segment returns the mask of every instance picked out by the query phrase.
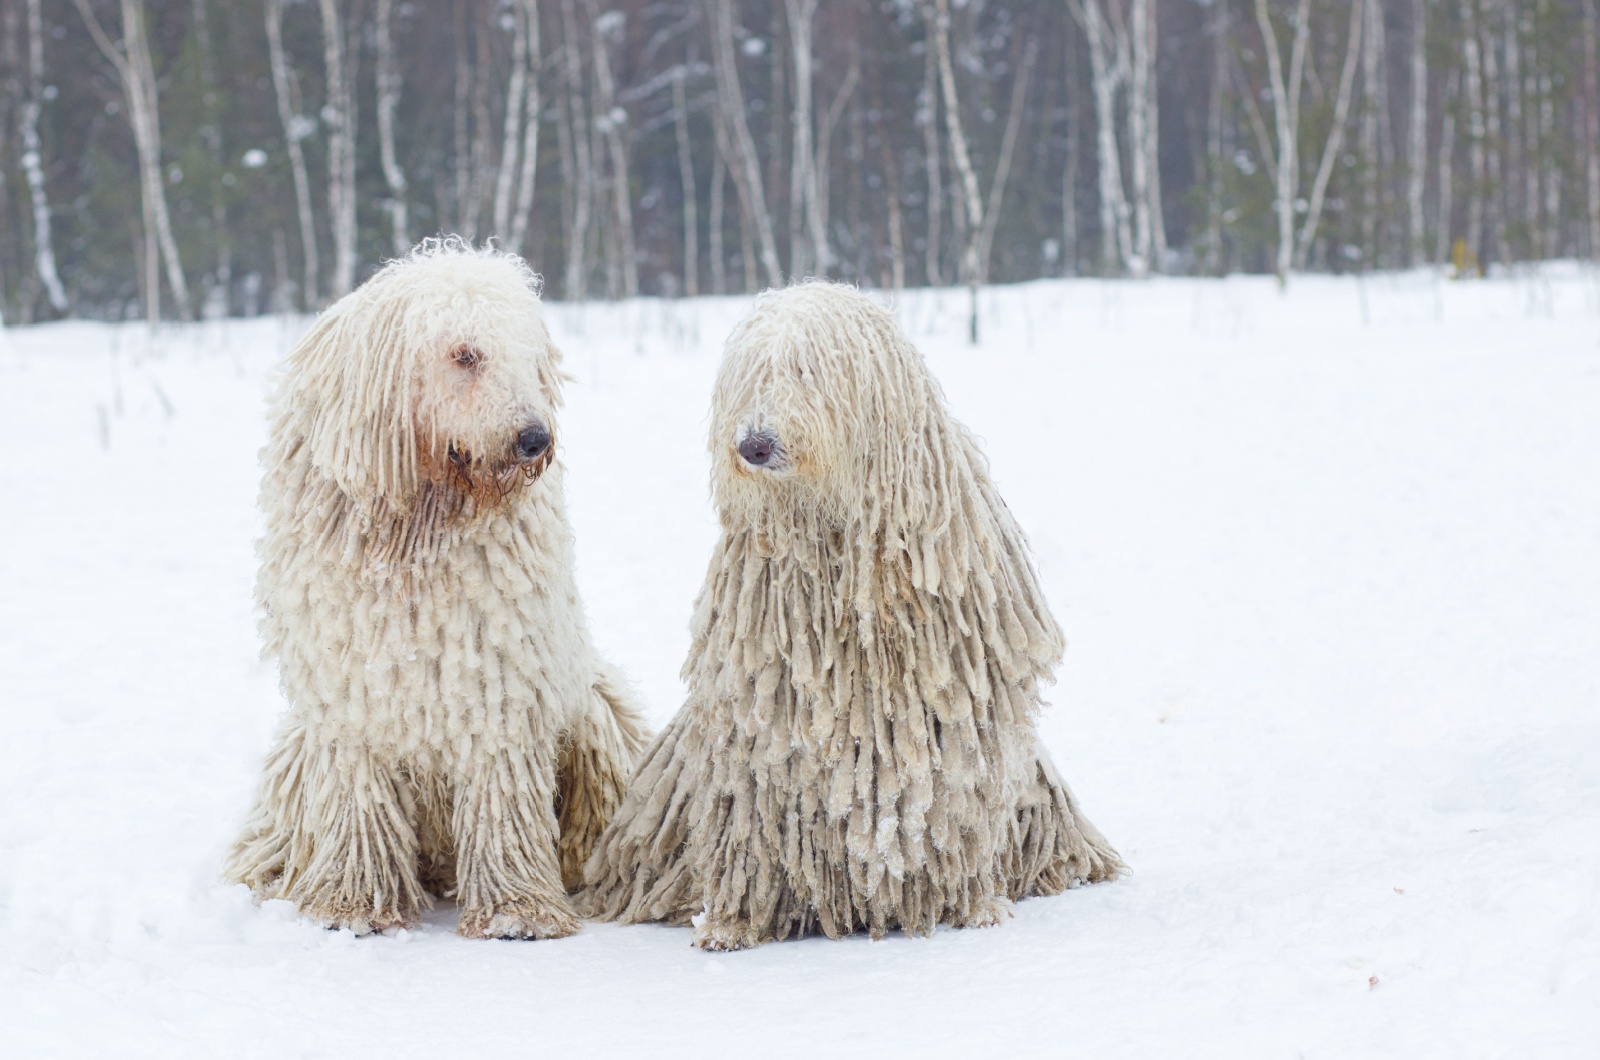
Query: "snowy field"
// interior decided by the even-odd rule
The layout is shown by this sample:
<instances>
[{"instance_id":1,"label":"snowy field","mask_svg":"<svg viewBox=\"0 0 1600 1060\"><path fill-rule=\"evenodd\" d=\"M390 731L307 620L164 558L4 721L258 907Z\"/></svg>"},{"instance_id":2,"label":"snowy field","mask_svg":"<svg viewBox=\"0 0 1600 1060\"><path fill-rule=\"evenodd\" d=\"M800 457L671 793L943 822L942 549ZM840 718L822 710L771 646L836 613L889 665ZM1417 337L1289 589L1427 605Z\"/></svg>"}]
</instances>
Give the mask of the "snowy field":
<instances>
[{"instance_id":1,"label":"snowy field","mask_svg":"<svg viewBox=\"0 0 1600 1060\"><path fill-rule=\"evenodd\" d=\"M1285 296L1268 279L1045 282L987 292L981 349L964 344L964 293L908 293L898 308L961 417L984 438L1000 488L1027 530L1070 646L1041 731L1089 814L1135 869L1127 880L1022 903L1000 928L907 939L788 942L716 957L690 948L687 930L591 924L571 939L531 943L464 941L442 907L418 930L369 939L321 930L218 880L221 858L247 810L281 703L272 666L259 661L251 606L264 391L303 322L267 320L168 328L66 324L0 332L0 1054L7 1056L739 1056L1600 1056L1600 279L1571 266L1487 282L1453 283L1426 276L1296 280ZM549 308L575 382L561 426L582 585L597 642L630 673L658 726L677 709L690 610L714 536L703 433L718 348L746 299Z\"/></svg>"}]
</instances>

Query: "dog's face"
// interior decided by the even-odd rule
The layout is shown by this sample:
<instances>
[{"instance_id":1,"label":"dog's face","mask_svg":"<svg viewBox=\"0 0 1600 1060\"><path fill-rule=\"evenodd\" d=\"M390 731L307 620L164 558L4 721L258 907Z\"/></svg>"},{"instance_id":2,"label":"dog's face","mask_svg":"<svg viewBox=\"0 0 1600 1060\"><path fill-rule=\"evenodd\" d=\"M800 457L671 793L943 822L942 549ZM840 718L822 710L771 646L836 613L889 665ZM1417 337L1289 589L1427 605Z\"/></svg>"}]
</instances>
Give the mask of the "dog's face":
<instances>
[{"instance_id":1,"label":"dog's face","mask_svg":"<svg viewBox=\"0 0 1600 1060\"><path fill-rule=\"evenodd\" d=\"M837 523L903 489L909 461L919 452L934 390L918 356L901 337L891 317L861 294L835 284L811 283L768 294L729 339L714 394L711 438L715 491L725 522L788 520L804 512Z\"/></svg>"},{"instance_id":2,"label":"dog's face","mask_svg":"<svg viewBox=\"0 0 1600 1060\"><path fill-rule=\"evenodd\" d=\"M559 356L542 321L536 296L502 269L472 269L464 275L438 276L438 290L424 297L436 300L437 327L424 337L416 358L413 398L417 451L428 480L470 493L481 502L497 500L536 478L553 459L559 398Z\"/></svg>"},{"instance_id":3,"label":"dog's face","mask_svg":"<svg viewBox=\"0 0 1600 1060\"><path fill-rule=\"evenodd\" d=\"M290 362L299 406L312 410L308 433L314 462L354 499L403 509L428 489L474 500L473 511L496 504L541 474L553 460L561 382L560 356L542 319L536 278L519 259L487 250L472 250L454 242L428 243L408 257L392 263L325 313Z\"/></svg>"}]
</instances>

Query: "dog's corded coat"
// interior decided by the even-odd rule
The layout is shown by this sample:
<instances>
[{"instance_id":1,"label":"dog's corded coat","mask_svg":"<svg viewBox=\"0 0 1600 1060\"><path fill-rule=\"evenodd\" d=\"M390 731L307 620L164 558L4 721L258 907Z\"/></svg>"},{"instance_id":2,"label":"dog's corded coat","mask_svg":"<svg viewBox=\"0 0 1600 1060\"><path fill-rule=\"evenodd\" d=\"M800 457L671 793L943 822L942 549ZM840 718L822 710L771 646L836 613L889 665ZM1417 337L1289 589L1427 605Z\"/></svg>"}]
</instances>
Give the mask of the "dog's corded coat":
<instances>
[{"instance_id":1,"label":"dog's corded coat","mask_svg":"<svg viewBox=\"0 0 1600 1060\"><path fill-rule=\"evenodd\" d=\"M257 806L227 863L226 874L266 898L288 898L307 918L361 932L414 923L432 895L454 897L461 907L459 930L469 936L552 937L578 929L567 893L616 804L646 733L617 676L593 651L572 573L573 543L564 510L561 463L553 458L561 383L560 356L541 319L536 278L520 259L447 240L426 242L326 311L292 353L274 401L260 502L267 519L257 590L266 655L277 660L290 709L268 762Z\"/></svg>"},{"instance_id":2,"label":"dog's corded coat","mask_svg":"<svg viewBox=\"0 0 1600 1060\"><path fill-rule=\"evenodd\" d=\"M733 949L819 930L833 938L856 931L928 934L940 923L962 926L994 924L1011 899L1116 877L1124 868L1116 853L1083 815L1034 734L1041 688L1063 653L1063 637L1047 607L1022 533L997 493L976 442L952 416L923 361L886 312L847 287L810 283L766 295L729 340L714 392L710 441L714 495L723 529L693 618L686 705L643 755L623 803L588 863L580 909L604 919L696 924L695 941L706 948Z\"/></svg>"}]
</instances>

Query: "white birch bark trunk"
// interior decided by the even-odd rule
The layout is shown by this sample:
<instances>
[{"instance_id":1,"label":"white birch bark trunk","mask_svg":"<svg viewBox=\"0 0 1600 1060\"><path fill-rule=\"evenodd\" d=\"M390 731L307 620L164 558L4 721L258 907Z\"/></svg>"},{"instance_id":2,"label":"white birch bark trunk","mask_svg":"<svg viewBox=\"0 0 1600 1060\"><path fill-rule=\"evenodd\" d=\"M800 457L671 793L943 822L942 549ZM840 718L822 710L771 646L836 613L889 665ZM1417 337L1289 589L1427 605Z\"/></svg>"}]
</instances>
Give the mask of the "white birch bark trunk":
<instances>
[{"instance_id":1,"label":"white birch bark trunk","mask_svg":"<svg viewBox=\"0 0 1600 1060\"><path fill-rule=\"evenodd\" d=\"M1127 64L1122 61L1126 49L1115 45L1100 0L1083 0L1070 6L1084 30L1091 66L1091 85L1095 103L1097 134L1098 191L1101 235L1101 270L1118 271L1130 268L1135 253L1123 183L1116 127L1116 103L1118 90L1127 73Z\"/></svg>"},{"instance_id":2,"label":"white birch bark trunk","mask_svg":"<svg viewBox=\"0 0 1600 1060\"><path fill-rule=\"evenodd\" d=\"M950 142L952 159L962 183L966 218L966 238L962 261L963 278L969 290L969 339L975 345L978 340L978 289L980 282L979 244L984 223L984 208L975 171L969 154L967 140L960 118L958 98L949 43L949 0L935 0L935 35L946 120L946 131Z\"/></svg>"},{"instance_id":3,"label":"white birch bark trunk","mask_svg":"<svg viewBox=\"0 0 1600 1060\"><path fill-rule=\"evenodd\" d=\"M320 298L320 266L316 231L308 171L301 142L314 125L309 118L299 117L291 71L282 38L282 0L265 0L265 15L269 54L279 118L284 130L287 150L295 191L302 252L303 280L301 307L309 311L316 307Z\"/></svg>"},{"instance_id":4,"label":"white birch bark trunk","mask_svg":"<svg viewBox=\"0 0 1600 1060\"><path fill-rule=\"evenodd\" d=\"M562 0L564 83L567 98L568 136L573 170L568 184L573 196L566 241L565 294L569 300L583 301L587 293L587 249L593 182L593 174L585 80L573 0Z\"/></svg>"},{"instance_id":5,"label":"white birch bark trunk","mask_svg":"<svg viewBox=\"0 0 1600 1060\"><path fill-rule=\"evenodd\" d=\"M1275 189L1274 208L1278 232L1275 269L1280 284L1285 284L1294 259L1294 203L1298 180L1298 102L1309 29L1309 0L1299 0L1294 18L1290 68L1286 80L1276 34L1272 25L1266 0L1255 0L1255 16L1265 45L1269 69L1269 85L1273 105L1276 143L1272 160Z\"/></svg>"},{"instance_id":6,"label":"white birch bark trunk","mask_svg":"<svg viewBox=\"0 0 1600 1060\"><path fill-rule=\"evenodd\" d=\"M542 64L539 0L520 0L528 35L528 66L520 170L518 175L516 204L512 216L510 233L506 247L513 253L521 255L531 221L536 185L542 102L539 80Z\"/></svg>"},{"instance_id":7,"label":"white birch bark trunk","mask_svg":"<svg viewBox=\"0 0 1600 1060\"><path fill-rule=\"evenodd\" d=\"M1367 6L1374 0L1357 0L1350 6L1350 22L1343 66L1341 72L1332 124L1310 192L1306 213L1298 238L1295 259L1296 268L1304 268L1316 235L1324 204L1326 188L1339 154L1347 121L1357 63L1360 53Z\"/></svg>"},{"instance_id":8,"label":"white birch bark trunk","mask_svg":"<svg viewBox=\"0 0 1600 1060\"><path fill-rule=\"evenodd\" d=\"M698 213L697 192L688 125L688 106L685 86L686 68L681 65L674 69L672 76L673 105L682 201L681 213L683 224L684 256L684 293L691 298L698 295Z\"/></svg>"},{"instance_id":9,"label":"white birch bark trunk","mask_svg":"<svg viewBox=\"0 0 1600 1060\"><path fill-rule=\"evenodd\" d=\"M402 80L395 60L392 21L393 0L377 0L376 10L378 121L381 164L390 195L385 204L390 216L392 249L396 257L405 256L411 245L408 226L407 182L396 152L394 126L402 85Z\"/></svg>"},{"instance_id":10,"label":"white birch bark trunk","mask_svg":"<svg viewBox=\"0 0 1600 1060\"><path fill-rule=\"evenodd\" d=\"M1150 0L1131 0L1129 15L1129 34L1132 46L1131 78L1126 99L1130 163L1131 193L1134 221L1134 256L1129 263L1131 273L1141 277L1150 270L1154 240L1151 215L1151 157L1148 149L1152 136L1149 124L1153 67Z\"/></svg>"},{"instance_id":11,"label":"white birch bark trunk","mask_svg":"<svg viewBox=\"0 0 1600 1060\"><path fill-rule=\"evenodd\" d=\"M1025 47L1024 56L1014 76L1008 113L995 173L991 183L988 199L984 207L984 219L980 240L978 264L979 284L987 283L995 233L1012 165L1017 137L1025 110L1027 93L1038 52L1038 39L1031 39Z\"/></svg>"},{"instance_id":12,"label":"white birch bark trunk","mask_svg":"<svg viewBox=\"0 0 1600 1060\"><path fill-rule=\"evenodd\" d=\"M1600 53L1600 34L1597 30L1596 0L1583 0L1583 92L1585 119L1585 166L1590 258L1600 258Z\"/></svg>"},{"instance_id":13,"label":"white birch bark trunk","mask_svg":"<svg viewBox=\"0 0 1600 1060\"><path fill-rule=\"evenodd\" d=\"M792 138L790 188L791 243L790 275L799 277L814 269L826 271L826 251L816 223L816 188L814 177L816 162L813 137L813 62L812 29L818 0L784 0L793 71ZM798 229L803 221L808 238L800 239Z\"/></svg>"},{"instance_id":14,"label":"white birch bark trunk","mask_svg":"<svg viewBox=\"0 0 1600 1060\"><path fill-rule=\"evenodd\" d=\"M1421 265L1424 259L1425 221L1424 210L1427 134L1427 94L1428 80L1426 49L1427 0L1412 0L1412 34L1410 60L1410 106L1407 187L1408 231L1408 263L1412 268Z\"/></svg>"},{"instance_id":15,"label":"white birch bark trunk","mask_svg":"<svg viewBox=\"0 0 1600 1060\"><path fill-rule=\"evenodd\" d=\"M776 286L782 284L782 273L761 170L761 161L754 144L745 115L746 106L739 80L734 44L734 15L731 0L708 0L710 19L712 23L713 66L721 102L721 118L725 122L730 168L741 203L745 233L752 225L759 240L760 260L769 284Z\"/></svg>"},{"instance_id":16,"label":"white birch bark trunk","mask_svg":"<svg viewBox=\"0 0 1600 1060\"><path fill-rule=\"evenodd\" d=\"M39 0L27 0L29 86L21 117L23 147L22 164L30 195L35 239L35 267L52 308L61 314L67 311L69 303L56 267L51 230L51 211L47 194L38 126L42 108L44 62L42 17Z\"/></svg>"},{"instance_id":17,"label":"white birch bark trunk","mask_svg":"<svg viewBox=\"0 0 1600 1060\"><path fill-rule=\"evenodd\" d=\"M161 143L157 86L145 31L143 7L139 0L119 0L123 39L120 51L100 25L87 0L73 0L100 49L118 73L139 160L142 212L144 219L146 318L153 328L160 320L160 270L162 263L181 318L191 318L188 291L170 221L165 194L165 181L160 159Z\"/></svg>"},{"instance_id":18,"label":"white birch bark trunk","mask_svg":"<svg viewBox=\"0 0 1600 1060\"><path fill-rule=\"evenodd\" d=\"M626 139L627 113L616 101L616 91L609 58L610 39L621 27L621 14L612 11L594 18L595 6L590 2L594 40L594 67L598 93L599 125L607 144L611 173L614 214L612 221L615 226L613 236L620 273L622 297L632 298L638 295L638 274L629 182L630 171Z\"/></svg>"},{"instance_id":19,"label":"white birch bark trunk","mask_svg":"<svg viewBox=\"0 0 1600 1060\"><path fill-rule=\"evenodd\" d=\"M830 218L830 198L831 146L835 131L847 105L858 84L860 70L859 51L853 49L850 63L845 76L823 116L815 142L814 157L810 172L811 189L809 193L812 206L810 221L813 242L821 256L816 264L820 275L835 264L836 256L827 235Z\"/></svg>"},{"instance_id":20,"label":"white birch bark trunk","mask_svg":"<svg viewBox=\"0 0 1600 1060\"><path fill-rule=\"evenodd\" d=\"M1468 204L1466 244L1469 251L1481 260L1484 223L1484 195L1486 188L1485 124L1480 49L1476 13L1476 0L1460 0L1463 30L1464 88L1468 108L1468 126L1471 197Z\"/></svg>"},{"instance_id":21,"label":"white birch bark trunk","mask_svg":"<svg viewBox=\"0 0 1600 1060\"><path fill-rule=\"evenodd\" d=\"M934 47L928 45L925 49L924 84L919 99L918 121L924 132L924 155L926 178L927 240L924 258L925 272L928 284L935 287L944 285L941 266L943 202L942 157L938 126L937 60Z\"/></svg>"},{"instance_id":22,"label":"white birch bark trunk","mask_svg":"<svg viewBox=\"0 0 1600 1060\"><path fill-rule=\"evenodd\" d=\"M326 92L324 119L329 128L328 143L328 199L334 247L334 262L329 294L336 299L353 289L356 269L356 200L355 177L356 118L351 80L353 59L347 52L344 29L337 0L319 0L323 31Z\"/></svg>"},{"instance_id":23,"label":"white birch bark trunk","mask_svg":"<svg viewBox=\"0 0 1600 1060\"><path fill-rule=\"evenodd\" d=\"M496 174L491 223L493 236L504 242L510 232L524 131L523 108L526 101L526 86L528 65L529 33L525 8L518 3L512 10L513 30L513 49L511 65L508 75L503 120L501 149Z\"/></svg>"},{"instance_id":24,"label":"white birch bark trunk","mask_svg":"<svg viewBox=\"0 0 1600 1060\"><path fill-rule=\"evenodd\" d=\"M1441 135L1438 156L1438 188L1439 208L1435 255L1436 264L1442 265L1450 260L1453 236L1454 208L1453 162L1456 136L1455 98L1459 93L1459 87L1464 75L1457 73L1448 80L1442 99Z\"/></svg>"}]
</instances>

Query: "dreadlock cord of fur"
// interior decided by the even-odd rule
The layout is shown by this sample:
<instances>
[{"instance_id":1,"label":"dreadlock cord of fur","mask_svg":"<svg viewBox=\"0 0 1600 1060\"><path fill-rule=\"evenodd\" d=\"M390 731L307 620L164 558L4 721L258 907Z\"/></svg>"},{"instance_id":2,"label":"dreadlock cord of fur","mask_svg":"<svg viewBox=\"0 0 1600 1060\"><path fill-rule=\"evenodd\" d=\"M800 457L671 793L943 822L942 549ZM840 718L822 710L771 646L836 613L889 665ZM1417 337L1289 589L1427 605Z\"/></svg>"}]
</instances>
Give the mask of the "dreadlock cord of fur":
<instances>
[{"instance_id":1,"label":"dreadlock cord of fur","mask_svg":"<svg viewBox=\"0 0 1600 1060\"><path fill-rule=\"evenodd\" d=\"M887 313L847 287L811 282L767 295L729 339L712 401L713 490L723 528L693 618L686 705L643 755L624 800L586 867L580 909L607 920L696 924L694 941L707 949L734 949L818 931L835 938L852 932L930 934L938 925L979 926L997 923L1011 900L1113 878L1125 869L1117 854L1087 820L1036 737L1033 721L1064 646L1019 529L996 491L975 440L950 414L924 363Z\"/></svg>"},{"instance_id":2,"label":"dreadlock cord of fur","mask_svg":"<svg viewBox=\"0 0 1600 1060\"><path fill-rule=\"evenodd\" d=\"M461 906L459 930L469 936L553 937L579 927L565 889L580 882L582 865L622 796L624 782L647 736L620 679L592 649L572 573L572 541L564 509L561 466L552 457L563 374L540 315L536 278L519 259L450 240L426 242L325 312L293 352L275 400L260 503L268 519L256 592L267 655L277 660L290 710L267 762L259 802L225 865L228 878L248 884L259 898L285 898L315 922L364 932L414 923L432 896L454 897Z\"/></svg>"}]
</instances>

